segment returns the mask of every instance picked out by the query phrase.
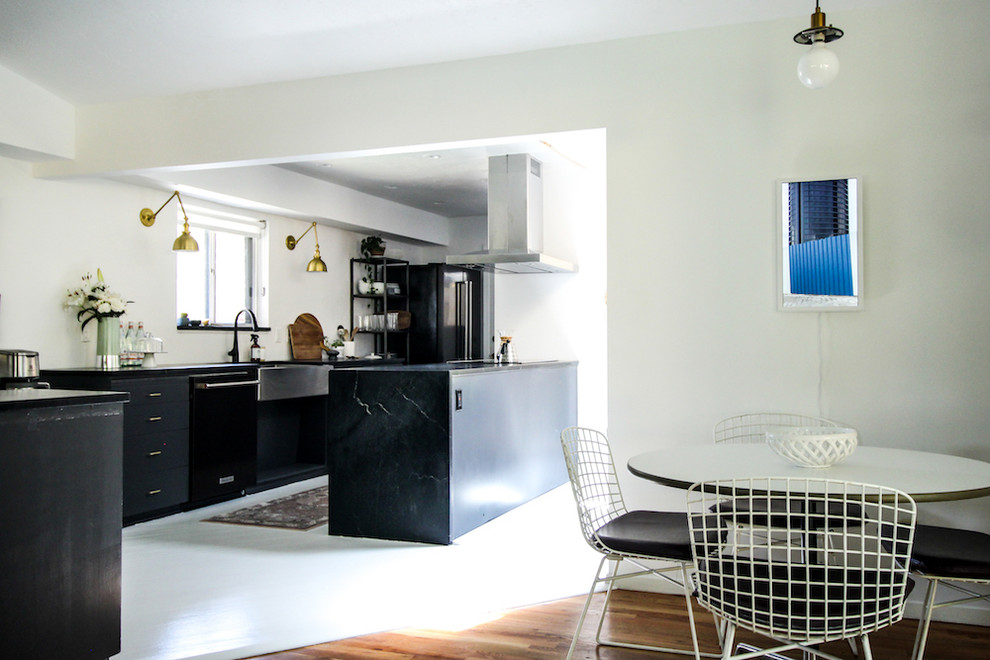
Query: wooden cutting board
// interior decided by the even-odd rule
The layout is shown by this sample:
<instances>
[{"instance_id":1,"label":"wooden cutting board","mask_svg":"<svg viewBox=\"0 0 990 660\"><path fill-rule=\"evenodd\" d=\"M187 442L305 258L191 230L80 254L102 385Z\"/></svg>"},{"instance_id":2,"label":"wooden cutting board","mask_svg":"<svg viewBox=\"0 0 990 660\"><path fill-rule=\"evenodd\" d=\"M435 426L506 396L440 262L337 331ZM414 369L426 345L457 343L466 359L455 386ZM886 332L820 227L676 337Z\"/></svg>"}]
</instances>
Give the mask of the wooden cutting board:
<instances>
[{"instance_id":1,"label":"wooden cutting board","mask_svg":"<svg viewBox=\"0 0 990 660\"><path fill-rule=\"evenodd\" d=\"M294 360L322 360L323 351L322 346L324 335L321 324L312 314L305 313L298 316L293 324L288 325L291 355Z\"/></svg>"}]
</instances>

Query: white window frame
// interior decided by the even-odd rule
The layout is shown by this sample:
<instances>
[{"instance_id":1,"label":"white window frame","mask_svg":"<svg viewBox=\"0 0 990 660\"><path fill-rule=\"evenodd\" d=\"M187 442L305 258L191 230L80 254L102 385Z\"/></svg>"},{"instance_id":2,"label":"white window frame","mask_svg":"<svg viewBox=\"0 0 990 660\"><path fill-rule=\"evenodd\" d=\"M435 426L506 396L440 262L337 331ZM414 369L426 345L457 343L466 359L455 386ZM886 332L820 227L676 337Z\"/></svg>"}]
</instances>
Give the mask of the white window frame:
<instances>
[{"instance_id":1,"label":"white window frame","mask_svg":"<svg viewBox=\"0 0 990 660\"><path fill-rule=\"evenodd\" d=\"M253 285L248 306L256 315L259 326L268 326L268 223L263 219L252 218L210 209L187 206L186 210L190 227L207 231L216 231L250 237L253 244L252 255ZM216 311L216 295L207 295L208 316L210 320L210 325L200 327L231 327L233 323L214 323ZM211 291L215 291L215 254L211 254L207 257L211 281L207 284ZM182 268L182 252L176 252L176 269ZM178 231L182 230L184 220L180 213L177 218ZM201 250L209 249L207 245L200 245ZM178 304L178 291L176 291L176 307Z\"/></svg>"}]
</instances>

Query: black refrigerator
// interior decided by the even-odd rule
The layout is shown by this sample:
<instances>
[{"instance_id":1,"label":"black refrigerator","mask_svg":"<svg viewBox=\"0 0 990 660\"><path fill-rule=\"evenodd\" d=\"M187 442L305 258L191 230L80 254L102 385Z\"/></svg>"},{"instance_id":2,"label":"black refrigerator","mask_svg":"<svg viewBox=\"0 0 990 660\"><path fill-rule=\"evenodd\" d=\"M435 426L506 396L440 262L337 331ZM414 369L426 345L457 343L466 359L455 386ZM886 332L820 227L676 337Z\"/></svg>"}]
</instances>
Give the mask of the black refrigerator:
<instances>
[{"instance_id":1,"label":"black refrigerator","mask_svg":"<svg viewBox=\"0 0 990 660\"><path fill-rule=\"evenodd\" d=\"M483 330L484 325L485 273L472 269L435 263L409 267L410 354L407 361L411 364L421 364L483 358L485 342Z\"/></svg>"}]
</instances>

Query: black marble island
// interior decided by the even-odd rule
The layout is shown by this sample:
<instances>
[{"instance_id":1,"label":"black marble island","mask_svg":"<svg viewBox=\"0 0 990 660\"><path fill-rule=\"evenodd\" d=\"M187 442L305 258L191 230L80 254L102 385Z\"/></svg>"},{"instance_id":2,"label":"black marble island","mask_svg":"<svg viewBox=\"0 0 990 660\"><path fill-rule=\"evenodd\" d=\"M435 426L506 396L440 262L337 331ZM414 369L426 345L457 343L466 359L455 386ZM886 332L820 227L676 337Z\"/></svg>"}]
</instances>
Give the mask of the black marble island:
<instances>
[{"instance_id":1,"label":"black marble island","mask_svg":"<svg viewBox=\"0 0 990 660\"><path fill-rule=\"evenodd\" d=\"M568 481L559 443L560 430L577 422L577 362L548 362L515 365L468 363L417 365L389 365L334 371L330 374L330 419L328 441L330 496L329 534L448 544L460 535Z\"/></svg>"}]
</instances>

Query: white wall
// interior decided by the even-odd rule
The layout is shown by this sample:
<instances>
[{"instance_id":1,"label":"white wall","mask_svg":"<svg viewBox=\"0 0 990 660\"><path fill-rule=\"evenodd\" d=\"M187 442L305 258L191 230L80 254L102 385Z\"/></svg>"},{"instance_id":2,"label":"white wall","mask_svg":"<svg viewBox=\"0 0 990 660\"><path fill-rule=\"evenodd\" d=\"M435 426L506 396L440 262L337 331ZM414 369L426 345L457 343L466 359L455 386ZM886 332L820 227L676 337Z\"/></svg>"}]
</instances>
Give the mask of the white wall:
<instances>
[{"instance_id":1,"label":"white wall","mask_svg":"<svg viewBox=\"0 0 990 660\"><path fill-rule=\"evenodd\" d=\"M803 24L774 21L445 64L78 109L77 159L36 166L41 175L72 175L195 163L217 163L591 128L607 129L608 423L619 465L634 453L684 442L707 443L715 420L742 411L772 409L819 412L856 426L868 444L935 450L990 460L990 384L988 214L990 44L984 37L986 4L979 0L899 3L897 11L859 10L828 15L847 35L832 45L842 61L842 73L831 87L811 92L796 82L795 67L802 50L790 38ZM864 177L865 310L842 314L779 313L775 308L772 181L781 177L856 175ZM33 338L21 325L53 323L49 308L30 298L7 307L11 281L34 281L45 251L31 247L29 257L5 244L11 236L23 236L26 221L70 244L102 227L119 231L108 210L129 217L146 202L142 195L92 184L32 182L36 192L4 193L0 208L3 245L1 326L4 345ZM990 511L983 500L924 506L925 516L990 531ZM633 506L681 506L683 494L622 475L625 494ZM112 248L97 244L88 259L63 246L58 256L76 255L33 294L51 298L76 271L91 267ZM539 346L562 329L526 332L525 350ZM120 269L142 265L130 254L114 257ZM184 140L165 139L175 125L184 127ZM90 205L73 204L81 188ZM68 335L68 320L51 337Z\"/></svg>"},{"instance_id":2,"label":"white wall","mask_svg":"<svg viewBox=\"0 0 990 660\"><path fill-rule=\"evenodd\" d=\"M74 124L75 110L73 106L28 80L0 66L0 97L3 101L0 105L0 156L33 160L41 160L55 158L72 158L74 154Z\"/></svg>"},{"instance_id":3,"label":"white wall","mask_svg":"<svg viewBox=\"0 0 990 660\"><path fill-rule=\"evenodd\" d=\"M544 253L579 265L576 273L544 275L495 274L495 328L510 335L520 360L567 359L579 361L578 376L579 424L595 428L608 428L607 394L608 364L606 351L607 329L606 293L607 289L607 242L605 170L606 135L600 130L590 139L579 164L558 160L543 163L544 220Z\"/></svg>"},{"instance_id":4,"label":"white wall","mask_svg":"<svg viewBox=\"0 0 990 660\"><path fill-rule=\"evenodd\" d=\"M175 328L175 257L170 248L175 229L163 220L174 200L151 229L138 221L138 211L144 207L158 208L169 194L114 182L87 181L49 181L33 178L26 163L0 157L0 329L0 347L39 350L43 368L89 366L95 359L95 325L87 327L85 344L73 313L62 308L63 295L82 275L100 268L110 285L133 302L123 320L145 321L145 328L164 339L166 354L159 356L158 363L225 362L233 338L230 332L177 332ZM329 334L339 324L348 325L348 258L358 255L360 234L320 227L320 249L330 272L322 274L304 272L313 251L309 234L293 253L283 246L286 234L300 235L309 223L266 215L268 221L271 261L269 314L271 327L281 329L278 342L275 331L261 334L269 359L288 359L290 350L283 329L303 312L314 313ZM246 358L247 337L242 334L240 343Z\"/></svg>"}]
</instances>

